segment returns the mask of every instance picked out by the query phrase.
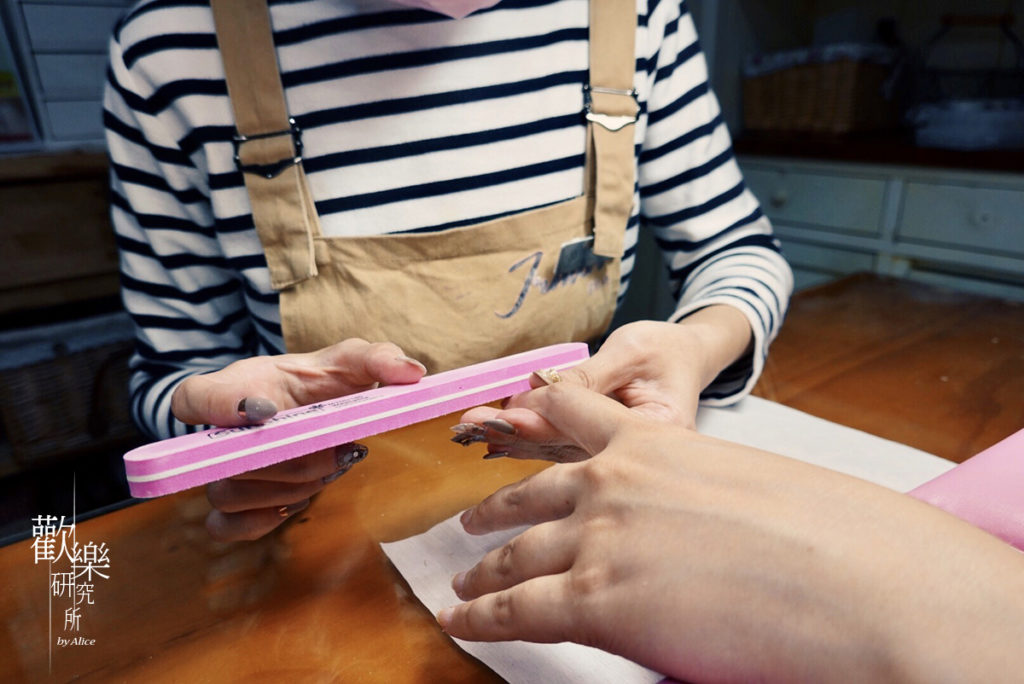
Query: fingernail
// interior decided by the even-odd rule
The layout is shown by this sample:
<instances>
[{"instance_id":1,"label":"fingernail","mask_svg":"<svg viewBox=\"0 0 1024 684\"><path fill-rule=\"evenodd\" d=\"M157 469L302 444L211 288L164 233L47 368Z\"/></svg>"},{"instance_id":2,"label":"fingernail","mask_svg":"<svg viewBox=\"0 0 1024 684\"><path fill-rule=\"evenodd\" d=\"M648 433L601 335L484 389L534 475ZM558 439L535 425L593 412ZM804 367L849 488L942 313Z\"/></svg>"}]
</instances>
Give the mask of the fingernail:
<instances>
[{"instance_id":1,"label":"fingernail","mask_svg":"<svg viewBox=\"0 0 1024 684\"><path fill-rule=\"evenodd\" d=\"M450 624L453 612L453 608L447 607L437 613L436 618L437 621L442 628L446 630L449 625Z\"/></svg>"},{"instance_id":2,"label":"fingernail","mask_svg":"<svg viewBox=\"0 0 1024 684\"><path fill-rule=\"evenodd\" d=\"M324 477L322 480L325 485L331 483L350 470L352 466L361 461L368 455L368 449L366 446L356 443L347 443L335 448L336 471Z\"/></svg>"},{"instance_id":3,"label":"fingernail","mask_svg":"<svg viewBox=\"0 0 1024 684\"><path fill-rule=\"evenodd\" d=\"M336 464L338 469L343 472L365 459L368 454L368 447L357 443L348 443L336 447Z\"/></svg>"},{"instance_id":4,"label":"fingernail","mask_svg":"<svg viewBox=\"0 0 1024 684\"><path fill-rule=\"evenodd\" d=\"M450 427L450 430L459 434L469 434L482 435L486 432L483 426L473 423L460 423Z\"/></svg>"},{"instance_id":5,"label":"fingernail","mask_svg":"<svg viewBox=\"0 0 1024 684\"><path fill-rule=\"evenodd\" d=\"M453 577L451 585L455 593L461 598L462 596L462 592L465 582L467 572L459 572Z\"/></svg>"},{"instance_id":6,"label":"fingernail","mask_svg":"<svg viewBox=\"0 0 1024 684\"><path fill-rule=\"evenodd\" d=\"M423 364L417 360L407 356L396 357L396 360L404 363L412 365L423 371L424 375L427 373L427 369L424 364Z\"/></svg>"},{"instance_id":7,"label":"fingernail","mask_svg":"<svg viewBox=\"0 0 1024 684\"><path fill-rule=\"evenodd\" d=\"M308 507L310 502L308 499L301 502L279 507L277 510L279 517L283 518L287 518Z\"/></svg>"},{"instance_id":8,"label":"fingernail","mask_svg":"<svg viewBox=\"0 0 1024 684\"><path fill-rule=\"evenodd\" d=\"M534 377L535 376L545 384L550 385L561 381L561 377L555 369L540 369L533 372Z\"/></svg>"},{"instance_id":9,"label":"fingernail","mask_svg":"<svg viewBox=\"0 0 1024 684\"><path fill-rule=\"evenodd\" d=\"M351 468L347 467L344 467L322 478L322 483L326 485L336 480L346 473Z\"/></svg>"},{"instance_id":10,"label":"fingernail","mask_svg":"<svg viewBox=\"0 0 1024 684\"><path fill-rule=\"evenodd\" d=\"M268 399L260 397L245 397L240 400L237 407L237 414L251 423L258 423L263 422L275 415L278 409L275 403Z\"/></svg>"},{"instance_id":11,"label":"fingernail","mask_svg":"<svg viewBox=\"0 0 1024 684\"><path fill-rule=\"evenodd\" d=\"M498 432L508 435L514 435L518 432L514 425L507 421L502 419L491 419L482 421L484 425Z\"/></svg>"},{"instance_id":12,"label":"fingernail","mask_svg":"<svg viewBox=\"0 0 1024 684\"><path fill-rule=\"evenodd\" d=\"M486 441L486 436L480 434L466 433L457 434L450 440L465 447L471 444Z\"/></svg>"},{"instance_id":13,"label":"fingernail","mask_svg":"<svg viewBox=\"0 0 1024 684\"><path fill-rule=\"evenodd\" d=\"M487 460L510 456L509 455L510 452L506 451L500 451L498 452L489 452L483 456L483 459Z\"/></svg>"}]
</instances>

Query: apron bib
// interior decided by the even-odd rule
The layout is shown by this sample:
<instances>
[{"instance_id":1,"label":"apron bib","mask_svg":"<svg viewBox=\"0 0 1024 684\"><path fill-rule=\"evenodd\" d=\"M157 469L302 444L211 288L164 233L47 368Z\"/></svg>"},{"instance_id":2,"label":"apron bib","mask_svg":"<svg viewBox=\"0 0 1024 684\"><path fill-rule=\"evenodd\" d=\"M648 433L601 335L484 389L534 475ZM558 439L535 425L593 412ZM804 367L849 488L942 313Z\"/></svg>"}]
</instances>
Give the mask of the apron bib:
<instances>
[{"instance_id":1,"label":"apron bib","mask_svg":"<svg viewBox=\"0 0 1024 684\"><path fill-rule=\"evenodd\" d=\"M281 320L287 352L316 350L349 337L394 342L433 373L558 342L593 340L605 332L614 313L619 289L623 237L632 206L635 172L633 129L639 107L632 87L636 17L634 4L612 0L592 0L590 14L590 84L584 88L588 146L584 194L568 201L470 226L429 233L408 233L358 237L323 237L301 163L301 134L286 112L265 0L213 0L214 15L238 132L235 139L236 163L243 172L257 229L270 270L272 286L279 291ZM567 243L566 254L592 250L600 259L581 259L574 270L558 267ZM590 237L593 245L578 246Z\"/></svg>"}]
</instances>

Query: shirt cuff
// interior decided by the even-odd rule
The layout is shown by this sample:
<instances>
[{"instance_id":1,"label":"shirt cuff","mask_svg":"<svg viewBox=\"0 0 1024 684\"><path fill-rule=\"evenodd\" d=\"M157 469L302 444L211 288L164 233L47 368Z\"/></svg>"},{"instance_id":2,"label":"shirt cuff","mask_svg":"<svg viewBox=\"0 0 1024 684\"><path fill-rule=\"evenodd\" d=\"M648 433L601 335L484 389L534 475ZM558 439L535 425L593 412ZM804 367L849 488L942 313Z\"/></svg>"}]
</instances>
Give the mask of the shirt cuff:
<instances>
[{"instance_id":1,"label":"shirt cuff","mask_svg":"<svg viewBox=\"0 0 1024 684\"><path fill-rule=\"evenodd\" d=\"M700 404L711 406L726 406L734 404L751 392L762 372L769 345L763 326L763 321L753 306L740 296L723 293L710 298L691 302L677 309L669 318L669 322L677 323L690 314L700 309L719 304L733 307L742 313L749 323L753 339L753 343L750 350L720 372L718 376L700 393Z\"/></svg>"}]
</instances>

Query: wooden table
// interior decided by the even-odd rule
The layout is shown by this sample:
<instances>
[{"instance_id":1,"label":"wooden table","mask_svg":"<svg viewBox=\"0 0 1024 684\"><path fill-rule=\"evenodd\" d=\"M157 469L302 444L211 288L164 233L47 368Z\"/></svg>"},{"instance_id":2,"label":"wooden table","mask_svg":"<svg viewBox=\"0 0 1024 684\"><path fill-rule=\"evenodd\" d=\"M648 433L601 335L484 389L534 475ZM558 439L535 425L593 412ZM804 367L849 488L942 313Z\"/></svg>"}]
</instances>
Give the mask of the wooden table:
<instances>
[{"instance_id":1,"label":"wooden table","mask_svg":"<svg viewBox=\"0 0 1024 684\"><path fill-rule=\"evenodd\" d=\"M820 417L903 443L959 463L1024 427L1024 305L893 279L860 274L800 293L793 299L784 325L772 349L755 394Z\"/></svg>"},{"instance_id":2,"label":"wooden table","mask_svg":"<svg viewBox=\"0 0 1024 684\"><path fill-rule=\"evenodd\" d=\"M78 543L107 544L111 577L95 580L94 605L83 607L80 633L64 632L64 604L54 598L51 635L47 564L35 564L30 540L0 548L0 617L0 681L106 681L323 682L327 681L484 682L501 680L446 638L381 552L377 542L399 539L429 528L499 487L543 466L536 463L481 459L482 447L463 449L448 442L450 416L369 440L370 457L333 485L281 531L255 543L219 544L209 540L202 524L208 506L198 490L143 503L77 524ZM798 295L758 393L814 414L954 458L963 458L1024 426L1024 323L1021 307L890 281L859 277ZM52 676L48 675L50 644L73 635L96 640L92 645L52 647Z\"/></svg>"},{"instance_id":3,"label":"wooden table","mask_svg":"<svg viewBox=\"0 0 1024 684\"><path fill-rule=\"evenodd\" d=\"M48 571L45 563L35 564L30 540L0 549L0 577L6 586L0 598L0 612L7 629L0 633L0 681L64 681L77 676L83 681L176 682L498 682L503 681L445 637L377 545L422 532L502 486L539 469L542 464L506 459L482 460L483 447L463 448L448 441L456 417L447 417L362 441L370 447L370 456L320 495L309 508L268 537L252 543L219 544L210 540L202 524L208 508L202 488L149 501L78 524L78 543L108 544L111 578L95 581L94 605L83 608L80 636L97 639L95 644L52 649L52 678L48 678ZM52 624L54 638L77 635L64 630L64 609L71 603L55 601Z\"/></svg>"}]
</instances>

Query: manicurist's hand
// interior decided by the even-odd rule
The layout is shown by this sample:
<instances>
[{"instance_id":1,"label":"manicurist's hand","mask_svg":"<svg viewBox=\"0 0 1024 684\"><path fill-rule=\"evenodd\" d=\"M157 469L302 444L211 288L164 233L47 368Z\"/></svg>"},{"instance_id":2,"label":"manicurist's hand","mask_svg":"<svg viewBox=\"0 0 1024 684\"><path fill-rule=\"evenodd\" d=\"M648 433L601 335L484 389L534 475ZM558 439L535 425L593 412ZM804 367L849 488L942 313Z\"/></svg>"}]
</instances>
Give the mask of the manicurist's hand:
<instances>
[{"instance_id":1,"label":"manicurist's hand","mask_svg":"<svg viewBox=\"0 0 1024 684\"><path fill-rule=\"evenodd\" d=\"M177 388L172 399L172 412L185 423L231 426L262 422L272 417L275 412L369 389L376 384L416 383L426 371L419 362L405 356L400 348L390 343L372 343L353 338L314 352L256 357L235 362L219 371L190 377ZM311 497L366 456L366 448L357 444L346 444L331 450L314 453L210 484L207 489L208 499L214 508L205 521L210 534L217 540L255 539L268 533L292 515L308 506Z\"/></svg>"},{"instance_id":2,"label":"manicurist's hand","mask_svg":"<svg viewBox=\"0 0 1024 684\"><path fill-rule=\"evenodd\" d=\"M665 423L690 428L694 426L700 393L722 370L748 350L752 336L749 323L738 310L728 306L718 305L698 310L678 323L641 321L625 325L613 331L593 357L568 370L558 372L562 381L576 384L614 398L637 413ZM462 415L462 424L484 426L489 453L521 458L538 458L557 461L574 461L589 457L549 423L531 412L520 410L523 394L507 401L501 420L507 425L490 423L498 416L494 407L477 407ZM543 380L538 377L531 380L532 387L543 386Z\"/></svg>"},{"instance_id":3,"label":"manicurist's hand","mask_svg":"<svg viewBox=\"0 0 1024 684\"><path fill-rule=\"evenodd\" d=\"M608 650L685 681L993 681L1024 671L1024 556L1002 542L924 503L860 480L766 452L705 437L630 410L611 399L566 382L529 392L522 404L595 457L583 462L559 464L493 494L461 517L465 530L476 535L526 524L533 526L452 581L463 603L441 611L437 620L451 636L473 640L574 641Z\"/></svg>"}]
</instances>

